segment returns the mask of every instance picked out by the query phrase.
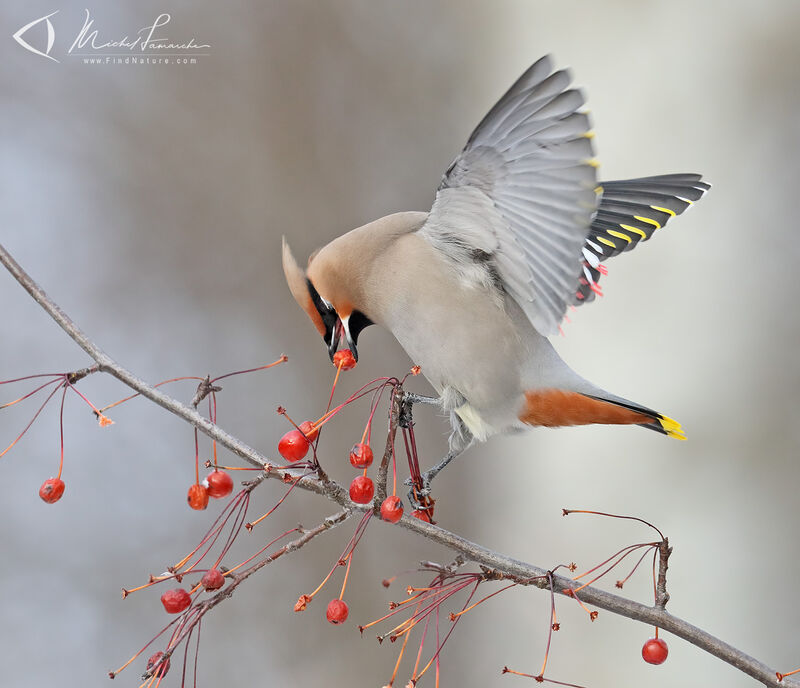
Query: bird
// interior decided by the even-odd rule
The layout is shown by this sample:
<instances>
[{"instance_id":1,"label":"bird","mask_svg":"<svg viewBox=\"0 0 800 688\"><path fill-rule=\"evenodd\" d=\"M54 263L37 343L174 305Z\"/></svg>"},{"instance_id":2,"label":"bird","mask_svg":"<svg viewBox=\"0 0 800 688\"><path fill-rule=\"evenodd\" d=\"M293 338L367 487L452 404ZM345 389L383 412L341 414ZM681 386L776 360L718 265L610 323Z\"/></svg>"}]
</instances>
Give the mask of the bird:
<instances>
[{"instance_id":1,"label":"bird","mask_svg":"<svg viewBox=\"0 0 800 688\"><path fill-rule=\"evenodd\" d=\"M571 87L571 72L555 68L548 54L529 67L480 121L460 153L445 171L429 212L397 212L343 234L312 254L304 270L298 265L284 236L281 259L289 289L322 336L331 358L344 340L357 360L359 334L371 324L382 326L395 337L437 392L435 399L413 395L414 401L435 403L450 417L449 453L424 475L426 492L439 471L474 442L502 433L533 427L557 427L592 424L638 425L676 439L687 439L679 422L657 411L601 389L578 374L559 356L549 338L558 333L567 309L594 301L608 259L636 248L698 200L710 187L699 174L681 173L599 182L594 154L594 136L582 91Z\"/></svg>"}]
</instances>

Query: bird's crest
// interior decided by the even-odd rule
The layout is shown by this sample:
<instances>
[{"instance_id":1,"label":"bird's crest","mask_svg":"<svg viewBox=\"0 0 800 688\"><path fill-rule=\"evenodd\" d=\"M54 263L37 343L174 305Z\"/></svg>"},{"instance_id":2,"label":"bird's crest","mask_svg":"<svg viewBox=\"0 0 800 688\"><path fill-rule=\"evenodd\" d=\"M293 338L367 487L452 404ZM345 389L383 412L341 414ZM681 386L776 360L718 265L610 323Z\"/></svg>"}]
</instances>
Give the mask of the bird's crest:
<instances>
[{"instance_id":1,"label":"bird's crest","mask_svg":"<svg viewBox=\"0 0 800 688\"><path fill-rule=\"evenodd\" d=\"M282 243L282 261L284 273L291 292L297 302L308 315L322 336L326 335L326 328L318 311L313 302L306 273L298 265L284 236Z\"/></svg>"}]
</instances>

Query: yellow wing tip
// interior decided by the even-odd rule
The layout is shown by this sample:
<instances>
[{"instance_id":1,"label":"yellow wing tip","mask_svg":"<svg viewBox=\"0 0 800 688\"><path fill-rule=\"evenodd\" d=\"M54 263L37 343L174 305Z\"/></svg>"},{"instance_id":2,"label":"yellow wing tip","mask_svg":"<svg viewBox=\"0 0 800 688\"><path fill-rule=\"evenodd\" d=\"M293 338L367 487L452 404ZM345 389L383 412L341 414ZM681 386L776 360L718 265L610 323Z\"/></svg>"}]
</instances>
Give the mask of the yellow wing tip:
<instances>
[{"instance_id":1,"label":"yellow wing tip","mask_svg":"<svg viewBox=\"0 0 800 688\"><path fill-rule=\"evenodd\" d=\"M687 438L679 422L671 418L664 416L659 416L659 422L662 428L668 436L681 440L686 440Z\"/></svg>"}]
</instances>

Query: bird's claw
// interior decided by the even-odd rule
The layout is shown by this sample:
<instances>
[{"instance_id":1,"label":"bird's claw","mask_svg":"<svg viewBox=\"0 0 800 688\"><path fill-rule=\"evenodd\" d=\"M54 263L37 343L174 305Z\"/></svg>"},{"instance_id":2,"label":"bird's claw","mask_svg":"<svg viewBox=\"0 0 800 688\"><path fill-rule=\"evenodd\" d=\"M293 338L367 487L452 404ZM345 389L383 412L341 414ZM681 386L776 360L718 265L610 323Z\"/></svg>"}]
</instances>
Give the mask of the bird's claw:
<instances>
[{"instance_id":1,"label":"bird's claw","mask_svg":"<svg viewBox=\"0 0 800 688\"><path fill-rule=\"evenodd\" d=\"M410 488L407 494L408 499L413 508L419 510L425 510L429 507L431 491L431 477L427 471L416 481L411 478L407 478L403 483L409 486Z\"/></svg>"}]
</instances>

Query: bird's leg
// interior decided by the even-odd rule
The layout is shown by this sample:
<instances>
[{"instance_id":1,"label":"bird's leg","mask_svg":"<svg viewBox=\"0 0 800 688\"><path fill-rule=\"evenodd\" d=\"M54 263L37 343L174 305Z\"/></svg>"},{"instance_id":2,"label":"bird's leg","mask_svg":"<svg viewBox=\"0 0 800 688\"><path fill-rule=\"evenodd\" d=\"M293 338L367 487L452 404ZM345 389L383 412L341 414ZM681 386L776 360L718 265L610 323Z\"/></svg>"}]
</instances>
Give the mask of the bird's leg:
<instances>
[{"instance_id":1,"label":"bird's leg","mask_svg":"<svg viewBox=\"0 0 800 688\"><path fill-rule=\"evenodd\" d=\"M403 400L400 412L399 421L399 425L404 428L410 428L413 424L413 414L412 410L414 404L424 404L438 406L442 405L439 398L426 396L405 392L403 396Z\"/></svg>"},{"instance_id":2,"label":"bird's leg","mask_svg":"<svg viewBox=\"0 0 800 688\"><path fill-rule=\"evenodd\" d=\"M410 404L420 404L433 405L437 406L441 405L441 401L439 397L432 397L408 392L404 392L404 401Z\"/></svg>"},{"instance_id":3,"label":"bird's leg","mask_svg":"<svg viewBox=\"0 0 800 688\"><path fill-rule=\"evenodd\" d=\"M421 475L421 485L415 485L410 477L404 482L412 488L408 494L409 501L417 508L423 507L431 492L431 484L434 478L453 460L464 452L474 441L473 435L455 413L451 413L451 421L453 425L453 431L449 440L449 450L443 459Z\"/></svg>"},{"instance_id":4,"label":"bird's leg","mask_svg":"<svg viewBox=\"0 0 800 688\"><path fill-rule=\"evenodd\" d=\"M407 494L409 501L415 509L420 509L425 510L430 507L427 505L430 503L428 499L431 493L431 484L433 479L454 459L464 452L464 448L456 448L449 451L442 460L421 475L421 479L416 486L412 478L408 478L403 482L411 488Z\"/></svg>"},{"instance_id":5,"label":"bird's leg","mask_svg":"<svg viewBox=\"0 0 800 688\"><path fill-rule=\"evenodd\" d=\"M422 474L423 488L423 496L427 496L430 492L430 486L433 479L454 459L463 453L464 449L462 448L455 450L450 450L444 458L438 463Z\"/></svg>"}]
</instances>

